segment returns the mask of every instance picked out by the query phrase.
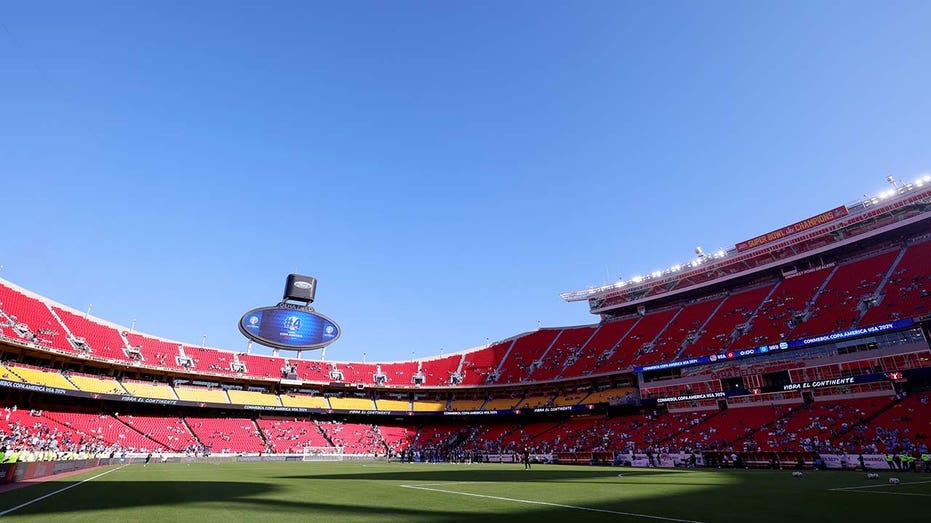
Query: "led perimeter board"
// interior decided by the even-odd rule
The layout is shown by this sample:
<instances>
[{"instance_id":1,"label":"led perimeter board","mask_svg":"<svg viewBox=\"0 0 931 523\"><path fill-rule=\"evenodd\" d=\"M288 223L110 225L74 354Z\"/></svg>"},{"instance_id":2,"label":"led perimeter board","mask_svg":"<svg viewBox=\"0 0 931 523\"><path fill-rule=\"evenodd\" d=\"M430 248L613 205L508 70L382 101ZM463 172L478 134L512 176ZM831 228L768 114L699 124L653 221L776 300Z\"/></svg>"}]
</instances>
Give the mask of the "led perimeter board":
<instances>
[{"instance_id":1,"label":"led perimeter board","mask_svg":"<svg viewBox=\"0 0 931 523\"><path fill-rule=\"evenodd\" d=\"M324 347L335 341L341 334L340 328L333 320L314 311L284 306L255 308L242 316L239 325L240 331L248 338L258 343L275 348L296 350L315 349Z\"/></svg>"}]
</instances>

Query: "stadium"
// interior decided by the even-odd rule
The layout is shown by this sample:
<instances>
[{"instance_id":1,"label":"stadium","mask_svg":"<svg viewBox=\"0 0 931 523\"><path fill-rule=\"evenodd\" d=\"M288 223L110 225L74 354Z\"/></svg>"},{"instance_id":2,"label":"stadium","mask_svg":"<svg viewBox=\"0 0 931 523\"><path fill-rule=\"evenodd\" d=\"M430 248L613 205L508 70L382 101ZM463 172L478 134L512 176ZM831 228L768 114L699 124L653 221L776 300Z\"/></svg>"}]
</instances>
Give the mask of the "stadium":
<instances>
[{"instance_id":1,"label":"stadium","mask_svg":"<svg viewBox=\"0 0 931 523\"><path fill-rule=\"evenodd\" d=\"M3 3L0 17L0 520L22 523L229 522L588 522L769 523L926 521L931 510L931 133L930 2L527 2L212 0L181 2L35 0Z\"/></svg>"},{"instance_id":2,"label":"stadium","mask_svg":"<svg viewBox=\"0 0 931 523\"><path fill-rule=\"evenodd\" d=\"M886 477L914 504L895 520L918 518L926 508L931 387L931 177L895 182L887 192L832 209L710 254L698 249L692 261L641 277L561 295L568 302L586 302L597 323L533 330L457 353L386 362L333 361L288 353L273 356L222 350L167 339L100 319L7 281L0 281L1 392L3 396L4 482L19 487L52 475L54 480L0 494L1 514L29 521L50 517L109 519L215 519L235 508L236 520L460 520L475 517L696 521L742 520L737 513L752 513L755 521L836 519L835 505L846 503L845 521L870 521L884 514L878 494L891 493ZM805 507L787 506L780 496L806 497ZM324 493L304 501L300 492Z\"/></svg>"}]
</instances>

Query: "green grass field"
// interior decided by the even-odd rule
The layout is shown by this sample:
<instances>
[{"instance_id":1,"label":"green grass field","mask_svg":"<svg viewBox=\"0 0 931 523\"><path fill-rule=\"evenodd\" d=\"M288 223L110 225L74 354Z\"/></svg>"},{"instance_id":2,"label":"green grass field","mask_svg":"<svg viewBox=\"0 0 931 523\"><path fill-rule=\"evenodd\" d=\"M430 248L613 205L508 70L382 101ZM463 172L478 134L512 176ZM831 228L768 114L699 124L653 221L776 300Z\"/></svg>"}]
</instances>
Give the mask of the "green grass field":
<instances>
[{"instance_id":1,"label":"green grass field","mask_svg":"<svg viewBox=\"0 0 931 523\"><path fill-rule=\"evenodd\" d=\"M525 472L520 465L448 465L329 462L279 462L275 463L171 464L135 465L105 468L0 494L0 513L65 487L72 487L1 516L6 520L26 522L148 522L159 521L286 522L295 521L358 522L391 521L418 522L552 521L729 522L854 522L927 521L931 515L931 474L897 473L903 484L893 487L888 484L889 473L881 473L881 480L867 480L863 472L806 472L804 478L794 478L789 471L693 471L542 465Z\"/></svg>"}]
</instances>

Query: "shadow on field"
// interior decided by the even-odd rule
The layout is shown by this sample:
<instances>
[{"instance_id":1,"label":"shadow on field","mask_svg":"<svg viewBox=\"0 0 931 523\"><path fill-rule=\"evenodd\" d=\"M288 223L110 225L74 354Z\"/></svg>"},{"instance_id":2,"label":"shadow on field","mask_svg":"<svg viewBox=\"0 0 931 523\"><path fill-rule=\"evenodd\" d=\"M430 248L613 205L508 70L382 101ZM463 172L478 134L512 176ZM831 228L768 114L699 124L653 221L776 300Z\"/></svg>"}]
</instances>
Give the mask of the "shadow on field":
<instances>
[{"instance_id":1,"label":"shadow on field","mask_svg":"<svg viewBox=\"0 0 931 523\"><path fill-rule=\"evenodd\" d=\"M444 470L425 470L416 465L409 471L374 472L358 473L280 476L280 479L332 480L369 480L423 483L449 481L478 482L539 482L572 480L576 481L590 479L618 478L618 470L596 470L582 469L578 470L550 469L540 466L529 471L518 468L507 470L470 469L466 464L463 469L454 471ZM642 471L623 471L624 477L661 476L674 475L678 472L653 469Z\"/></svg>"},{"instance_id":2,"label":"shadow on field","mask_svg":"<svg viewBox=\"0 0 931 523\"><path fill-rule=\"evenodd\" d=\"M271 493L280 488L272 484L213 481L176 482L172 481L101 481L97 483L86 483L80 488L70 489L81 483L77 481L55 481L57 482L40 485L47 488L65 489L47 502L43 501L18 509L15 514L34 514L78 512L87 510L114 509L151 506L164 506L211 502L228 502ZM11 492L18 495L12 507L43 494L33 489L25 489ZM92 488L94 495L87 495ZM4 505L3 510L10 508Z\"/></svg>"},{"instance_id":3,"label":"shadow on field","mask_svg":"<svg viewBox=\"0 0 931 523\"><path fill-rule=\"evenodd\" d=\"M869 483L859 474L807 472L802 479L792 477L790 471L694 471L573 468L487 469L465 466L456 470L431 470L429 466L416 465L398 470L375 470L368 472L350 469L343 475L331 468L315 475L302 466L302 474L288 475L272 469L268 475L245 473L240 481L215 481L210 479L226 472L220 467L204 481L173 481L167 479L132 481L56 481L0 495L0 511L64 488L81 485L21 508L2 519L20 517L25 521L93 521L97 523L137 521L264 522L382 522L441 523L491 521L539 523L547 521L649 523L807 523L873 523L877 521L927 522L931 496L903 490L909 496L890 519L888 507L864 490L830 491L833 487L866 485L881 493L895 492L881 489L882 483ZM436 481L436 486L402 489L401 484L428 485ZM463 485L482 482L501 483L494 485Z\"/></svg>"}]
</instances>

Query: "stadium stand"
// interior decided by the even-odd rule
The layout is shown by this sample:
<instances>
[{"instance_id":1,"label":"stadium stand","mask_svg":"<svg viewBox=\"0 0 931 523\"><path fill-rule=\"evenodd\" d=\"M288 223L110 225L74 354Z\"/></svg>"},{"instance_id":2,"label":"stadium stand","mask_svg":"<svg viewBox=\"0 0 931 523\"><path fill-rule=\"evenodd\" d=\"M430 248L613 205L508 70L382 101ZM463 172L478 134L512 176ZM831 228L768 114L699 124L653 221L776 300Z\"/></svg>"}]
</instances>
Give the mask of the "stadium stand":
<instances>
[{"instance_id":1,"label":"stadium stand","mask_svg":"<svg viewBox=\"0 0 931 523\"><path fill-rule=\"evenodd\" d=\"M441 412L447 409L447 401L443 400L437 400L415 399L412 403L412 409L416 412Z\"/></svg>"},{"instance_id":2,"label":"stadium stand","mask_svg":"<svg viewBox=\"0 0 931 523\"><path fill-rule=\"evenodd\" d=\"M27 329L16 335L16 339L61 351L75 353L79 351L68 341L68 334L64 327L53 315L48 305L40 300L22 293L10 286L0 283L0 310L16 325L22 325ZM12 332L17 333L18 329L12 328Z\"/></svg>"},{"instance_id":3,"label":"stadium stand","mask_svg":"<svg viewBox=\"0 0 931 523\"><path fill-rule=\"evenodd\" d=\"M174 392L173 388L166 384L160 383L148 383L130 380L125 380L121 383L128 393L134 396L148 398L173 400L178 399Z\"/></svg>"},{"instance_id":4,"label":"stadium stand","mask_svg":"<svg viewBox=\"0 0 931 523\"><path fill-rule=\"evenodd\" d=\"M859 323L869 325L910 316L917 316L931 312L931 292L927 270L928 260L931 260L931 241L926 240L909 246L880 293L867 303L871 306Z\"/></svg>"},{"instance_id":5,"label":"stadium stand","mask_svg":"<svg viewBox=\"0 0 931 523\"><path fill-rule=\"evenodd\" d=\"M525 381L529 375L540 363L541 359L549 349L561 331L560 329L543 329L518 337L512 347L504 356L497 369L500 377L496 382L503 383L516 383Z\"/></svg>"},{"instance_id":6,"label":"stadium stand","mask_svg":"<svg viewBox=\"0 0 931 523\"><path fill-rule=\"evenodd\" d=\"M533 381L546 381L554 379L568 366L574 362L584 350L585 345L596 331L597 327L590 326L571 329L563 329L559 334L547 352L540 357L531 374Z\"/></svg>"},{"instance_id":7,"label":"stadium stand","mask_svg":"<svg viewBox=\"0 0 931 523\"><path fill-rule=\"evenodd\" d=\"M213 453L222 454L240 452L262 452L266 450L266 444L256 423L250 419L204 418L187 417L186 423L198 440Z\"/></svg>"},{"instance_id":8,"label":"stadium stand","mask_svg":"<svg viewBox=\"0 0 931 523\"><path fill-rule=\"evenodd\" d=\"M488 347L468 352L463 355L462 371L463 373L462 385L482 385L496 380L498 375L498 364L508 352L516 341L512 339L493 344Z\"/></svg>"},{"instance_id":9,"label":"stadium stand","mask_svg":"<svg viewBox=\"0 0 931 523\"><path fill-rule=\"evenodd\" d=\"M191 387L175 386L174 391L180 401L181 400L200 402L227 404L231 402L226 393L223 389L215 388Z\"/></svg>"},{"instance_id":10,"label":"stadium stand","mask_svg":"<svg viewBox=\"0 0 931 523\"><path fill-rule=\"evenodd\" d=\"M75 372L69 372L66 378L80 390L88 392L92 392L110 394L126 394L126 391L116 379L104 376L100 376L88 375Z\"/></svg>"},{"instance_id":11,"label":"stadium stand","mask_svg":"<svg viewBox=\"0 0 931 523\"><path fill-rule=\"evenodd\" d=\"M680 309L677 313L666 325L665 329L653 340L651 350L641 352L633 363L639 365L647 365L675 359L685 344L694 342L701 334L700 330L724 302L724 298L713 298L688 304Z\"/></svg>"},{"instance_id":12,"label":"stadium stand","mask_svg":"<svg viewBox=\"0 0 931 523\"><path fill-rule=\"evenodd\" d=\"M411 401L404 400L377 398L375 401L376 409L382 411L395 411L406 412L412 410Z\"/></svg>"},{"instance_id":13,"label":"stadium stand","mask_svg":"<svg viewBox=\"0 0 931 523\"><path fill-rule=\"evenodd\" d=\"M749 242L644 281L577 293L601 319L597 324L539 329L454 354L391 362L311 361L201 347L128 331L0 281L0 370L5 384L0 437L11 446L29 435L54 434L65 448L108 452L134 450L226 454L270 452L300 454L309 448L337 449L360 458L393 453L411 461L493 459L528 448L574 463L612 462L623 453L697 452L714 459L736 452L754 456L754 466L769 462L762 454L809 459L816 453L910 453L926 451L930 420L931 352L929 348L931 247L928 233L930 194L904 191L888 202L860 202L835 220L812 222L824 231L789 231L777 241Z\"/></svg>"},{"instance_id":14,"label":"stadium stand","mask_svg":"<svg viewBox=\"0 0 931 523\"><path fill-rule=\"evenodd\" d=\"M24 382L42 385L64 389L76 390L76 387L61 374L50 369L28 366L24 364L8 364L7 370L16 375Z\"/></svg>"},{"instance_id":15,"label":"stadium stand","mask_svg":"<svg viewBox=\"0 0 931 523\"><path fill-rule=\"evenodd\" d=\"M853 326L860 316L858 309L866 297L871 295L890 269L893 261L899 254L898 250L837 266L833 274L829 276L827 282L808 309L806 318L800 323L792 333L793 337L804 338L812 335L845 330Z\"/></svg>"},{"instance_id":16,"label":"stadium stand","mask_svg":"<svg viewBox=\"0 0 931 523\"><path fill-rule=\"evenodd\" d=\"M372 411L377 410L373 401L371 398L344 397L330 396L328 398L331 408L335 410L355 410Z\"/></svg>"},{"instance_id":17,"label":"stadium stand","mask_svg":"<svg viewBox=\"0 0 931 523\"><path fill-rule=\"evenodd\" d=\"M286 407L299 407L315 409L330 409L331 407L326 397L320 396L313 396L301 394L281 394L279 397L282 405Z\"/></svg>"},{"instance_id":18,"label":"stadium stand","mask_svg":"<svg viewBox=\"0 0 931 523\"><path fill-rule=\"evenodd\" d=\"M309 420L283 419L261 419L256 422L275 453L300 453L307 447L333 447L330 441L328 441L317 424Z\"/></svg>"},{"instance_id":19,"label":"stadium stand","mask_svg":"<svg viewBox=\"0 0 931 523\"><path fill-rule=\"evenodd\" d=\"M124 350L126 343L116 329L97 323L58 307L52 307L53 311L74 337L83 339L93 355L97 357L118 360L129 360Z\"/></svg>"},{"instance_id":20,"label":"stadium stand","mask_svg":"<svg viewBox=\"0 0 931 523\"><path fill-rule=\"evenodd\" d=\"M325 435L335 446L343 449L345 454L385 454L387 449L378 431L373 425L337 422L320 422L319 426Z\"/></svg>"},{"instance_id":21,"label":"stadium stand","mask_svg":"<svg viewBox=\"0 0 931 523\"><path fill-rule=\"evenodd\" d=\"M277 395L255 391L230 389L225 392L227 392L231 403L242 405L253 405L280 406L282 405Z\"/></svg>"}]
</instances>

